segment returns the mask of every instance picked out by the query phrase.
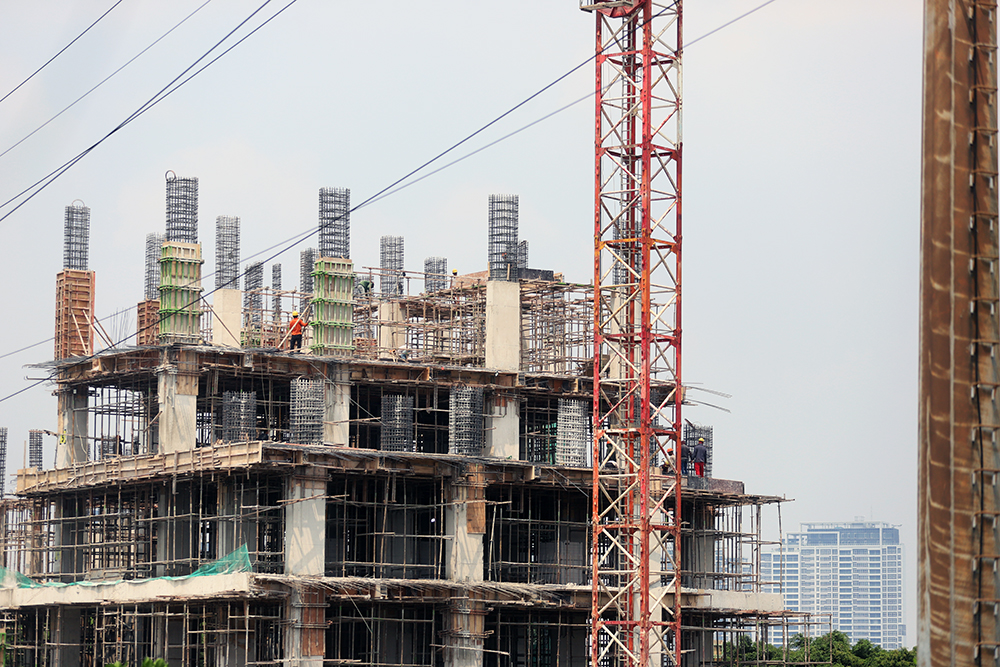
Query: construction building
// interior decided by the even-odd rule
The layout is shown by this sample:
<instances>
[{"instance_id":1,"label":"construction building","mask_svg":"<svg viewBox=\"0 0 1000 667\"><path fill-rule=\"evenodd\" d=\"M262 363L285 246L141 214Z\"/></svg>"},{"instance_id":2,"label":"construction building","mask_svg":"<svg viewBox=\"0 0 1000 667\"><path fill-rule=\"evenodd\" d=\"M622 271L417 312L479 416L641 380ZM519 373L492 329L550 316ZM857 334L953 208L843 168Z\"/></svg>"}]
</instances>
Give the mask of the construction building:
<instances>
[{"instance_id":1,"label":"construction building","mask_svg":"<svg viewBox=\"0 0 1000 667\"><path fill-rule=\"evenodd\" d=\"M160 246L156 271L146 262L137 338L151 343L120 345L41 364L52 372L59 406L56 467L46 468L39 457L17 475L16 496L5 500L0 627L12 665L82 666L162 656L173 667L257 665L494 665L581 666L590 663L593 585L593 287L563 282L559 274L518 266L527 246L517 238L515 196L491 198L490 209L506 219L490 225L488 270L473 276L448 276L446 258L427 259L428 273L402 271L402 237L383 238L383 267L355 270L351 259L311 253L311 292L262 286L263 266L247 265L243 290L236 290L230 251L211 300L202 298L195 179L172 179L167 184L188 219L147 243ZM673 607L669 576L682 578L684 665L740 664L722 645L744 636L770 642L811 620L785 611L781 594L767 593L760 572L762 522L783 499L746 493L742 483L710 477L683 476L682 571L672 572L670 554L654 550L648 556L659 606ZM285 340L291 310L311 309L306 352L292 354ZM661 457L651 478L650 497L662 501L675 470ZM238 247L238 224L220 216L217 233L222 248ZM710 428L690 424L685 438L712 442ZM602 580L598 603L612 599L617 582ZM621 653L610 651L604 664L622 664ZM321 205L321 225L332 225L328 206ZM341 228L335 248L350 249ZM606 460L603 475L613 475L617 463Z\"/></svg>"},{"instance_id":2,"label":"construction building","mask_svg":"<svg viewBox=\"0 0 1000 667\"><path fill-rule=\"evenodd\" d=\"M263 263L239 266L239 219L217 218L217 281L209 296L202 289L203 258L198 233L198 180L167 173L165 236L149 235L135 340L96 345L92 281L57 314L55 360L48 364L59 402L55 467L38 464L18 472L16 496L3 502L0 642L13 664L73 667L164 657L172 667L290 665L593 667L738 665L757 661L754 643L790 644L788 632L823 620L784 610L783 595L766 591L760 568L765 517L780 507L781 497L747 494L741 482L686 474L682 450L712 430L680 418L685 396L680 363L681 4L645 0L596 0L579 6L595 15L598 41L594 285L566 283L558 272L528 268L528 243L518 237L518 196L507 194L489 197L485 271L449 277L446 257L427 258L424 273L405 270L403 237L382 237L379 268L355 267L350 254L350 190L324 187L319 196L318 248L301 251L299 289L284 290L279 267L265 287ZM287 325L293 309L310 319L302 354L289 351ZM768 664L788 663L788 653L768 657Z\"/></svg>"}]
</instances>

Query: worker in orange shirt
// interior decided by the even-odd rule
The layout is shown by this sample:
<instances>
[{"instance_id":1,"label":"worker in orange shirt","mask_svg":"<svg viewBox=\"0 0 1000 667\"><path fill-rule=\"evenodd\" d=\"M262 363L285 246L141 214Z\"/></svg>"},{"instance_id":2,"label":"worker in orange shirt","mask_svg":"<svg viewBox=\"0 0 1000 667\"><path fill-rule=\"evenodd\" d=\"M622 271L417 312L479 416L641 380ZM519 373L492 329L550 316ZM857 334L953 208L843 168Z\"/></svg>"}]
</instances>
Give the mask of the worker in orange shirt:
<instances>
[{"instance_id":1,"label":"worker in orange shirt","mask_svg":"<svg viewBox=\"0 0 1000 667\"><path fill-rule=\"evenodd\" d=\"M290 350L293 351L297 349L301 350L303 334L303 328L309 324L305 320L299 317L298 311L293 311L289 325L290 341Z\"/></svg>"}]
</instances>

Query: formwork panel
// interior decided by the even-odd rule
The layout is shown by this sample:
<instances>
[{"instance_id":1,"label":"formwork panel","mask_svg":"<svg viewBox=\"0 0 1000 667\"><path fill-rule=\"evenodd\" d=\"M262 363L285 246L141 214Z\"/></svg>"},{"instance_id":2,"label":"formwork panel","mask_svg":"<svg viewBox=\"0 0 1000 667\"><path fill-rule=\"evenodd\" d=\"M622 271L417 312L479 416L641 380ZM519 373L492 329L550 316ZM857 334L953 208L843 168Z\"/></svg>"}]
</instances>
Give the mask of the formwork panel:
<instances>
[{"instance_id":1,"label":"formwork panel","mask_svg":"<svg viewBox=\"0 0 1000 667\"><path fill-rule=\"evenodd\" d=\"M93 327L95 294L95 273L91 271L82 271L66 269L57 274L56 283L55 342L54 358L59 359L88 355L93 352L94 332Z\"/></svg>"}]
</instances>

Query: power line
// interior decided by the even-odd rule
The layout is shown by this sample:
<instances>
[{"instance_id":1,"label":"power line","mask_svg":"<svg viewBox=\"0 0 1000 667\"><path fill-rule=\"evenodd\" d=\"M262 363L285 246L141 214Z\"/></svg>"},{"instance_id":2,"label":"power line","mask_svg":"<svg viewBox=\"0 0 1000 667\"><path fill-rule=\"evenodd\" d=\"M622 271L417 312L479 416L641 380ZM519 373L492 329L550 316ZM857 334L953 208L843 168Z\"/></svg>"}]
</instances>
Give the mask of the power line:
<instances>
[{"instance_id":1,"label":"power line","mask_svg":"<svg viewBox=\"0 0 1000 667\"><path fill-rule=\"evenodd\" d=\"M13 89L0 99L0 104L20 88L77 41L121 3L124 0L119 0L113 5L81 33L47 61Z\"/></svg>"},{"instance_id":2,"label":"power line","mask_svg":"<svg viewBox=\"0 0 1000 667\"><path fill-rule=\"evenodd\" d=\"M0 223L25 204L43 191L44 189L114 134L136 119L189 81L286 10L298 0L293 0L221 54L178 84L178 81L224 42L273 0L265 0L265 2L159 91L103 137L73 158L6 201L0 204L0 208L7 206L33 189L35 190L0 218Z\"/></svg>"},{"instance_id":3,"label":"power line","mask_svg":"<svg viewBox=\"0 0 1000 667\"><path fill-rule=\"evenodd\" d=\"M213 0L206 0L204 2L161 36L90 89L27 135L5 150L0 155L2 157L28 139L85 98L144 54L170 34Z\"/></svg>"},{"instance_id":4,"label":"power line","mask_svg":"<svg viewBox=\"0 0 1000 667\"><path fill-rule=\"evenodd\" d=\"M473 156L544 121L588 99L594 95L593 91L507 134L408 183L403 183L409 178L439 159L470 140L593 60L595 55L587 59L496 118L421 165L351 208L343 215L348 215L362 208L377 202ZM302 232L241 260L242 262L260 255L279 246L286 245L262 261L267 263L319 232L320 228L316 227L307 232ZM761 5L690 42L689 46L707 37L770 4L776 0L768 0ZM57 373L52 373L47 377L0 399L1 403L54 378ZM202 294L187 306L204 300L219 288L215 288ZM104 349L112 349L138 335L138 331ZM230 48L179 85L181 85L240 43L238 42ZM28 349L52 340L51 338L0 357L1 358ZM267 21L268 22L297 1L293 0ZM93 358L100 353L94 353L75 363L83 363ZM142 331L159 325L159 321L148 325ZM248 272L249 266L237 277L242 278ZM0 218L1 221L14 211ZM240 41L250 36L252 32Z\"/></svg>"}]
</instances>

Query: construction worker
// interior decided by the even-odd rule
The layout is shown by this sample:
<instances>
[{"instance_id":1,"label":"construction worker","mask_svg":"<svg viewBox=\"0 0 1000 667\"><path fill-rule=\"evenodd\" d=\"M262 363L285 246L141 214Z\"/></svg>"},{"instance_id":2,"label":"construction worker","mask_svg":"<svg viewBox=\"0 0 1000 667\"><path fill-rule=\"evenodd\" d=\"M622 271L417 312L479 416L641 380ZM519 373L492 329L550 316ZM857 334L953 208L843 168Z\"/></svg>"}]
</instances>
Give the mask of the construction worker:
<instances>
[{"instance_id":1,"label":"construction worker","mask_svg":"<svg viewBox=\"0 0 1000 667\"><path fill-rule=\"evenodd\" d=\"M701 437L694 448L692 454L692 460L694 464L695 475L699 477L704 477L706 458L707 460L707 449L705 445L705 439Z\"/></svg>"},{"instance_id":2,"label":"construction worker","mask_svg":"<svg viewBox=\"0 0 1000 667\"><path fill-rule=\"evenodd\" d=\"M303 334L303 328L309 324L305 320L299 317L299 311L293 311L291 320L289 324L290 342L290 350L293 351L297 349L301 350Z\"/></svg>"}]
</instances>

